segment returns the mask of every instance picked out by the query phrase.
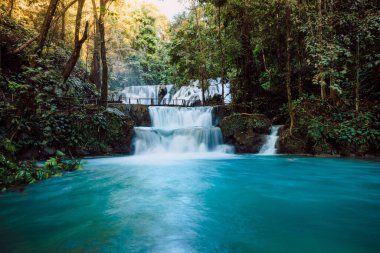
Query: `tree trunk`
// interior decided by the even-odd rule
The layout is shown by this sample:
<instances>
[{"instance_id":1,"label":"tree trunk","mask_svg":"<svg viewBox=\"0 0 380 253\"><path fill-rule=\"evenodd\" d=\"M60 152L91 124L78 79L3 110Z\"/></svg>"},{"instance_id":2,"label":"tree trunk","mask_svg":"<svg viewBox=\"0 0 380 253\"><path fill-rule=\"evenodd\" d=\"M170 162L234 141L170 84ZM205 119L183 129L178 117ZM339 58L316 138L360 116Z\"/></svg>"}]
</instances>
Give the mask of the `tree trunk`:
<instances>
[{"instance_id":1,"label":"tree trunk","mask_svg":"<svg viewBox=\"0 0 380 253\"><path fill-rule=\"evenodd\" d=\"M290 50L291 28L291 9L290 5L289 0L287 0L286 3L286 49L287 57L286 66L287 70L286 79L286 86L288 102L288 108L290 119L290 126L289 131L290 135L292 135L294 126L295 116L292 102L291 83L291 54Z\"/></svg>"},{"instance_id":2,"label":"tree trunk","mask_svg":"<svg viewBox=\"0 0 380 253\"><path fill-rule=\"evenodd\" d=\"M202 104L205 105L206 105L205 92L205 85L206 87L205 83L205 79L203 75L202 76L201 80L202 96L202 102L203 100Z\"/></svg>"},{"instance_id":3,"label":"tree trunk","mask_svg":"<svg viewBox=\"0 0 380 253\"><path fill-rule=\"evenodd\" d=\"M252 101L252 99L258 95L258 87L254 82L254 78L253 76L255 72L255 64L250 38L250 24L247 20L245 7L243 6L240 12L241 21L240 26L240 35L239 42L242 48L242 52L238 59L237 65L240 67L241 71L241 102L248 102Z\"/></svg>"},{"instance_id":4,"label":"tree trunk","mask_svg":"<svg viewBox=\"0 0 380 253\"><path fill-rule=\"evenodd\" d=\"M322 42L322 0L318 0L318 40L321 45ZM321 84L320 91L321 95L321 99L324 100L326 99L327 95L326 89L326 85L325 84ZM322 71L321 67L318 67L319 73L323 72Z\"/></svg>"},{"instance_id":5,"label":"tree trunk","mask_svg":"<svg viewBox=\"0 0 380 253\"><path fill-rule=\"evenodd\" d=\"M62 15L61 20L61 25L60 40L61 38L63 45L65 41L65 15L66 17L65 13L65 11ZM64 4L62 1L61 4L62 10L66 9L65 8Z\"/></svg>"},{"instance_id":6,"label":"tree trunk","mask_svg":"<svg viewBox=\"0 0 380 253\"><path fill-rule=\"evenodd\" d=\"M76 22L74 40L74 48L72 54L70 58L66 64L64 69L63 76L64 82L66 82L71 73L75 66L80 56L80 52L83 44L86 40L88 36L88 22L86 22L85 29L83 33L83 35L81 39L79 39L79 35L81 24L83 5L84 7L85 0L79 0L78 3L77 13L76 18Z\"/></svg>"},{"instance_id":7,"label":"tree trunk","mask_svg":"<svg viewBox=\"0 0 380 253\"><path fill-rule=\"evenodd\" d=\"M101 82L100 55L100 51L99 30L99 22L97 13L97 9L96 5L95 0L92 0L94 21L95 25L94 30L94 43L93 56L91 65L91 69L89 79L90 82L95 84L99 91L100 89L101 91Z\"/></svg>"},{"instance_id":8,"label":"tree trunk","mask_svg":"<svg viewBox=\"0 0 380 253\"><path fill-rule=\"evenodd\" d=\"M83 33L82 38L75 43L74 48L72 54L70 58L66 64L64 69L63 76L64 82L66 82L71 73L75 66L80 56L80 52L83 44L86 40L88 37L88 22L86 22L85 29Z\"/></svg>"},{"instance_id":9,"label":"tree trunk","mask_svg":"<svg viewBox=\"0 0 380 253\"><path fill-rule=\"evenodd\" d=\"M222 93L222 105L226 104L225 103L224 99L225 95L224 86L224 68L225 70L224 61L224 52L223 43L221 35L221 7L219 4L218 9L218 34L220 51L221 61L221 74L220 79L221 77Z\"/></svg>"},{"instance_id":10,"label":"tree trunk","mask_svg":"<svg viewBox=\"0 0 380 253\"><path fill-rule=\"evenodd\" d=\"M333 76L330 76L330 92L329 97L331 101L331 102L335 107L337 104L338 97L337 95L337 91L335 87L335 80Z\"/></svg>"},{"instance_id":11,"label":"tree trunk","mask_svg":"<svg viewBox=\"0 0 380 253\"><path fill-rule=\"evenodd\" d=\"M355 94L355 109L357 113L359 111L360 99L360 43L359 34L357 37L357 41L356 58L356 75Z\"/></svg>"},{"instance_id":12,"label":"tree trunk","mask_svg":"<svg viewBox=\"0 0 380 253\"><path fill-rule=\"evenodd\" d=\"M104 19L106 8L106 2L109 0L100 0L100 7L99 24L100 46L100 50L102 65L102 75L101 96L101 105L105 107L107 106L108 92L108 68L106 55L105 38L105 30Z\"/></svg>"},{"instance_id":13,"label":"tree trunk","mask_svg":"<svg viewBox=\"0 0 380 253\"><path fill-rule=\"evenodd\" d=\"M38 43L38 48L37 46L36 53L38 58L41 57L42 53L47 37L51 24L55 11L56 11L59 0L50 0L50 3L44 18L44 20L40 31Z\"/></svg>"},{"instance_id":14,"label":"tree trunk","mask_svg":"<svg viewBox=\"0 0 380 253\"><path fill-rule=\"evenodd\" d=\"M198 48L198 71L199 81L201 85L202 99L202 105L205 105L206 101L205 100L205 94L204 71L205 73L204 62L203 58L201 55L203 51L201 36L200 31L200 26L199 21L200 17L198 15L198 8L195 3L195 1L193 1L193 7L195 11L196 27L196 36Z\"/></svg>"},{"instance_id":15,"label":"tree trunk","mask_svg":"<svg viewBox=\"0 0 380 253\"><path fill-rule=\"evenodd\" d=\"M33 42L40 38L40 35L38 34L27 41L14 50L9 53L11 54L15 54L21 51L31 44ZM57 15L53 21L53 23L56 23L61 16L64 15L69 8L79 0L74 0L68 4L60 13L61 14Z\"/></svg>"},{"instance_id":16,"label":"tree trunk","mask_svg":"<svg viewBox=\"0 0 380 253\"><path fill-rule=\"evenodd\" d=\"M298 45L297 46L298 66L298 96L301 97L303 96L303 72L304 74L303 67L303 44L302 35L300 31L297 34ZM301 10L302 4L300 0L297 1L298 13L298 17L301 21L302 19L302 14Z\"/></svg>"},{"instance_id":17,"label":"tree trunk","mask_svg":"<svg viewBox=\"0 0 380 253\"><path fill-rule=\"evenodd\" d=\"M321 83L320 93L321 91L321 99L324 100L328 97L327 96L326 85L322 85Z\"/></svg>"},{"instance_id":18,"label":"tree trunk","mask_svg":"<svg viewBox=\"0 0 380 253\"><path fill-rule=\"evenodd\" d=\"M12 13L14 8L14 5L16 0L9 0L8 7L8 16L11 17L12 17Z\"/></svg>"}]
</instances>

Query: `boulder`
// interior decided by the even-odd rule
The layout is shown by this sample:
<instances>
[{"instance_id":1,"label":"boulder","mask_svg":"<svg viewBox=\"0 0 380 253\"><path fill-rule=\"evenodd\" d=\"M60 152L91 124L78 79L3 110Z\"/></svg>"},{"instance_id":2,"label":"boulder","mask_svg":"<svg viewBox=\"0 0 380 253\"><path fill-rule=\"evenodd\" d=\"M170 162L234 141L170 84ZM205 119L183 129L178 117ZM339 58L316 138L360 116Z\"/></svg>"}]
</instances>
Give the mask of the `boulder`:
<instances>
[{"instance_id":1,"label":"boulder","mask_svg":"<svg viewBox=\"0 0 380 253\"><path fill-rule=\"evenodd\" d=\"M114 153L127 154L131 152L132 140L134 132L133 128L134 128L135 123L131 118L127 117L126 117L124 121L123 133L122 134L117 142L112 143L111 148L113 149L108 153Z\"/></svg>"},{"instance_id":2,"label":"boulder","mask_svg":"<svg viewBox=\"0 0 380 253\"><path fill-rule=\"evenodd\" d=\"M326 157L336 156L337 152L335 148L330 144L326 142L321 142L323 141L316 142L310 139L306 134L302 135L303 137L301 138L299 133L292 136L290 136L288 129L290 128L287 126L280 129L279 134L278 149L278 153L283 154L311 155Z\"/></svg>"},{"instance_id":3,"label":"boulder","mask_svg":"<svg viewBox=\"0 0 380 253\"><path fill-rule=\"evenodd\" d=\"M278 148L277 152L281 154L307 154L307 141L304 139L300 139L293 136L290 136L289 133L288 128L284 127L282 127L279 131Z\"/></svg>"},{"instance_id":4,"label":"boulder","mask_svg":"<svg viewBox=\"0 0 380 253\"><path fill-rule=\"evenodd\" d=\"M234 146L237 153L258 153L265 141L265 135L269 133L271 128L271 122L265 115L261 114L249 114L244 113L240 114L233 114L229 116L223 118L220 125L223 135L224 142Z\"/></svg>"},{"instance_id":5,"label":"boulder","mask_svg":"<svg viewBox=\"0 0 380 253\"><path fill-rule=\"evenodd\" d=\"M148 108L150 107L147 105L138 105L132 104L134 105L125 105L125 109L124 113L128 116L134 121L137 126L151 126L151 122Z\"/></svg>"}]
</instances>

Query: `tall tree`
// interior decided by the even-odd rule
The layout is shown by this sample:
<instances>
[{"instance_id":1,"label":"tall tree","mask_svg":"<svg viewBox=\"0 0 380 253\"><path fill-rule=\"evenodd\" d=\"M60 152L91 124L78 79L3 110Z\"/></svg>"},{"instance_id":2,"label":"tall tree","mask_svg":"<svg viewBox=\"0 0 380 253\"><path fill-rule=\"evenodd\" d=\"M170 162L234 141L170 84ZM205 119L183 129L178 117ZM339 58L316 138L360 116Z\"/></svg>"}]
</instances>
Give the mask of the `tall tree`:
<instances>
[{"instance_id":1,"label":"tall tree","mask_svg":"<svg viewBox=\"0 0 380 253\"><path fill-rule=\"evenodd\" d=\"M57 8L57 6L60 0L50 0L50 2L48 8L44 17L44 20L41 27L38 39L38 45L35 52L39 58L41 55L46 42L47 37L49 30L50 29L52 20Z\"/></svg>"},{"instance_id":2,"label":"tall tree","mask_svg":"<svg viewBox=\"0 0 380 253\"><path fill-rule=\"evenodd\" d=\"M12 17L12 13L14 8L15 2L17 0L9 0L8 5L8 16L11 17Z\"/></svg>"},{"instance_id":3,"label":"tall tree","mask_svg":"<svg viewBox=\"0 0 380 253\"><path fill-rule=\"evenodd\" d=\"M101 105L106 107L107 106L108 94L108 69L106 52L105 31L105 23L106 5L109 0L100 0L100 4L99 25L99 29L100 49L100 53L102 65L102 74L101 95Z\"/></svg>"},{"instance_id":4,"label":"tall tree","mask_svg":"<svg viewBox=\"0 0 380 253\"><path fill-rule=\"evenodd\" d=\"M288 102L288 108L290 119L290 126L289 130L291 136L293 131L294 125L295 117L292 100L291 83L291 54L290 50L291 32L291 11L290 0L286 0L285 6L286 10L286 53L287 57L286 64L286 87Z\"/></svg>"},{"instance_id":5,"label":"tall tree","mask_svg":"<svg viewBox=\"0 0 380 253\"><path fill-rule=\"evenodd\" d=\"M83 44L86 40L88 36L88 22L86 22L84 31L81 39L79 39L80 27L81 29L82 12L85 1L86 0L78 0L78 4L76 17L75 26L74 43L74 47L71 56L66 64L64 68L63 75L64 82L66 82L71 73L75 66L80 56L80 52Z\"/></svg>"},{"instance_id":6,"label":"tall tree","mask_svg":"<svg viewBox=\"0 0 380 253\"><path fill-rule=\"evenodd\" d=\"M323 33L322 18L323 20L322 11L322 0L318 0L318 23L318 41L319 45L322 45L323 39ZM320 87L321 99L324 100L325 100L327 96L326 89L326 82L322 79L324 79L324 75L322 75L322 71L323 71L319 65L319 72L321 81L318 83L320 83Z\"/></svg>"},{"instance_id":7,"label":"tall tree","mask_svg":"<svg viewBox=\"0 0 380 253\"><path fill-rule=\"evenodd\" d=\"M95 1L96 0L92 0L92 5L94 24L94 38L93 40L94 44L92 61L91 65L91 69L89 78L90 82L94 83L99 90L101 90L101 85L102 87L101 81L101 77L100 56L100 42L99 35L100 37L99 30L99 20L97 12L97 7Z\"/></svg>"},{"instance_id":8,"label":"tall tree","mask_svg":"<svg viewBox=\"0 0 380 253\"><path fill-rule=\"evenodd\" d=\"M66 22L65 24L66 18L66 12L63 12L61 18L61 25L60 38L62 41L64 43L66 35ZM63 10L65 9L65 5L63 1L61 3L61 9Z\"/></svg>"},{"instance_id":9,"label":"tall tree","mask_svg":"<svg viewBox=\"0 0 380 253\"><path fill-rule=\"evenodd\" d=\"M196 41L198 49L197 55L198 73L199 81L201 85L202 100L202 104L205 105L205 90L206 86L205 81L205 72L204 74L205 69L204 62L204 58L202 54L203 50L204 50L202 44L200 20L201 19L199 11L200 11L200 7L196 0L192 0L193 6L193 12L195 17L196 27Z\"/></svg>"},{"instance_id":10,"label":"tall tree","mask_svg":"<svg viewBox=\"0 0 380 253\"><path fill-rule=\"evenodd\" d=\"M360 38L358 33L357 37L356 46L356 73L355 92L355 111L357 112L359 111L360 99Z\"/></svg>"},{"instance_id":11,"label":"tall tree","mask_svg":"<svg viewBox=\"0 0 380 253\"><path fill-rule=\"evenodd\" d=\"M225 89L224 85L225 75L225 59L223 42L221 32L222 27L221 26L221 8L226 4L227 0L214 0L214 4L218 9L218 41L220 49L220 62L221 60L220 74L222 89L222 103L224 106Z\"/></svg>"}]
</instances>

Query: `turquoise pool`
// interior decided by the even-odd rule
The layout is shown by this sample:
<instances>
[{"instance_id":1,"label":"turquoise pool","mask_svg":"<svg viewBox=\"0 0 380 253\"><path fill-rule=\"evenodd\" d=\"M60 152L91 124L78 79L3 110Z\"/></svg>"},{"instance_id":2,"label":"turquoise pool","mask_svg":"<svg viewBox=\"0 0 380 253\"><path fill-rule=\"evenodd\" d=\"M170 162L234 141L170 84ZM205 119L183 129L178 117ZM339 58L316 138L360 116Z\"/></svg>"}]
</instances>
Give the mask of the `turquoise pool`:
<instances>
[{"instance_id":1,"label":"turquoise pool","mask_svg":"<svg viewBox=\"0 0 380 253\"><path fill-rule=\"evenodd\" d=\"M247 252L294 253L298 252L333 253L380 253L380 163L357 160L290 157L285 156L221 155L211 153L199 156L114 157L110 158L88 159L84 170L70 173L28 187L22 192L11 192L0 194L0 252L131 252L160 252L164 253L199 252Z\"/></svg>"}]
</instances>

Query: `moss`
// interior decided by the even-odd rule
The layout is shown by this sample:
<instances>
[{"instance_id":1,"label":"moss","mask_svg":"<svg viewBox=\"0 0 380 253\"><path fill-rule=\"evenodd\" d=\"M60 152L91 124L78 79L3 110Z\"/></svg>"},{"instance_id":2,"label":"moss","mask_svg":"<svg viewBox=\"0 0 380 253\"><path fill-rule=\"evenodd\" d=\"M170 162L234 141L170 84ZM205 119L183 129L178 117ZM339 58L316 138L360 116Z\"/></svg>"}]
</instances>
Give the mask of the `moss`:
<instances>
[{"instance_id":1,"label":"moss","mask_svg":"<svg viewBox=\"0 0 380 253\"><path fill-rule=\"evenodd\" d=\"M312 97L306 97L298 99L294 102L296 118L293 136L286 135L288 131L280 132L280 152L285 153L300 153L316 155L339 155L350 156L352 155L363 156L367 154L378 154L380 147L379 143L380 137L380 125L379 114L375 107L366 109L366 111L356 112L349 108L331 106L328 102Z\"/></svg>"},{"instance_id":2,"label":"moss","mask_svg":"<svg viewBox=\"0 0 380 253\"><path fill-rule=\"evenodd\" d=\"M271 127L271 123L269 119L265 115L261 114L246 114L234 114L224 118L221 123L221 127L225 136L231 136L238 133L245 132L251 130L256 133L267 133Z\"/></svg>"}]
</instances>

